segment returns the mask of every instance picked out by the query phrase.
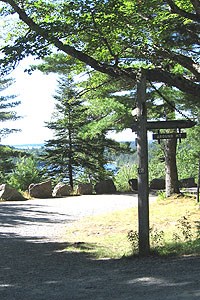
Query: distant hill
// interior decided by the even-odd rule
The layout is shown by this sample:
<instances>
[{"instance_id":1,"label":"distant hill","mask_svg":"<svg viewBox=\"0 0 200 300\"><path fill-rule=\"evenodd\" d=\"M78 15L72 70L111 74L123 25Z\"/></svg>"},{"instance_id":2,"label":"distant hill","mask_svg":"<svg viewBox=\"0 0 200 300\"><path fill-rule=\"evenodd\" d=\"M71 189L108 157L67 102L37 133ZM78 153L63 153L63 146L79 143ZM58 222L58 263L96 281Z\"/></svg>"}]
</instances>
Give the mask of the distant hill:
<instances>
[{"instance_id":1,"label":"distant hill","mask_svg":"<svg viewBox=\"0 0 200 300\"><path fill-rule=\"evenodd\" d=\"M17 149L39 149L45 145L43 144L19 144L15 145L11 145L11 147L13 147Z\"/></svg>"}]
</instances>

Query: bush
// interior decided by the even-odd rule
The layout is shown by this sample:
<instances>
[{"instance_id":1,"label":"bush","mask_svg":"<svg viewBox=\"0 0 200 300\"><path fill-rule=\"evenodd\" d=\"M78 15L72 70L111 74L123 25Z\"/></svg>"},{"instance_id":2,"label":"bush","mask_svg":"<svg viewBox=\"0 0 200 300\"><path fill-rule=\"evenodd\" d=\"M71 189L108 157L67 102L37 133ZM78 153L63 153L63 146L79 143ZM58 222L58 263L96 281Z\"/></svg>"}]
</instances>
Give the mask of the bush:
<instances>
[{"instance_id":1,"label":"bush","mask_svg":"<svg viewBox=\"0 0 200 300\"><path fill-rule=\"evenodd\" d=\"M114 182L118 191L125 192L130 191L130 187L128 181L132 178L137 178L137 165L135 164L131 165L126 165L121 167L114 179Z\"/></svg>"},{"instance_id":2,"label":"bush","mask_svg":"<svg viewBox=\"0 0 200 300\"><path fill-rule=\"evenodd\" d=\"M10 175L8 180L8 184L9 184L17 189L24 191L27 190L28 186L32 183L37 183L42 180L41 179L40 173L39 169L37 165L37 161L32 157L20 157L17 162L14 170Z\"/></svg>"}]
</instances>

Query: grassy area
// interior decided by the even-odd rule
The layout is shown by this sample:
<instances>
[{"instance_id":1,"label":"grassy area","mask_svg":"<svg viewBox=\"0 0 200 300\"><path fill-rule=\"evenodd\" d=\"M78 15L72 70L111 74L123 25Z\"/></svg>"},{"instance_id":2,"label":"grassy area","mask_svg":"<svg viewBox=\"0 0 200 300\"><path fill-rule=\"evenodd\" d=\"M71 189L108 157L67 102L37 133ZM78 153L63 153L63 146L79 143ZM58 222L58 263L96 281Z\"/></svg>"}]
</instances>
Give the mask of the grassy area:
<instances>
[{"instance_id":1,"label":"grassy area","mask_svg":"<svg viewBox=\"0 0 200 300\"><path fill-rule=\"evenodd\" d=\"M137 227L138 221L137 212L137 208L133 208L93 217L88 217L74 223L68 230L66 235L66 239L71 245L66 251L81 251L88 252L99 258L119 258L123 256L128 256L132 255L134 251L137 252ZM150 205L150 227L151 249L162 255L177 254L200 254L200 210L194 197L179 197L175 196L166 199L158 200ZM130 240L127 237L129 232Z\"/></svg>"}]
</instances>

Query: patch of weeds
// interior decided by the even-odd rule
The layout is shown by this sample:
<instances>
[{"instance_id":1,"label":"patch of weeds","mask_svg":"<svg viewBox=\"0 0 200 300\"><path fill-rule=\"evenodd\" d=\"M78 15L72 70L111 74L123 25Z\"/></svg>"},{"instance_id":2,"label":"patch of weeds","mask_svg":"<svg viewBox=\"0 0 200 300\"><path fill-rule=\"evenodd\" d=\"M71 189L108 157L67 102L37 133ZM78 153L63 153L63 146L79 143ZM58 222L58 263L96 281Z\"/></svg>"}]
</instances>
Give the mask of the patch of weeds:
<instances>
[{"instance_id":1,"label":"patch of weeds","mask_svg":"<svg viewBox=\"0 0 200 300\"><path fill-rule=\"evenodd\" d=\"M200 239L196 239L188 242L181 242L183 241L177 242L170 242L166 243L164 247L161 249L160 254L168 256L169 255L179 255L177 256L184 255L199 255L200 253Z\"/></svg>"},{"instance_id":2,"label":"patch of weeds","mask_svg":"<svg viewBox=\"0 0 200 300\"><path fill-rule=\"evenodd\" d=\"M194 224L195 222L196 231L197 239L200 239L200 221L195 221Z\"/></svg>"},{"instance_id":3,"label":"patch of weeds","mask_svg":"<svg viewBox=\"0 0 200 300\"><path fill-rule=\"evenodd\" d=\"M158 190L160 191L157 192L158 200L165 200L166 199L166 195L165 191Z\"/></svg>"},{"instance_id":4,"label":"patch of weeds","mask_svg":"<svg viewBox=\"0 0 200 300\"><path fill-rule=\"evenodd\" d=\"M178 218L176 229L177 227L177 231L173 232L172 239L172 241L168 241L163 248L162 251L163 254L187 255L192 254L199 254L200 252L200 233L199 235L200 225L198 221L191 222L189 213L185 213L187 214L183 216L179 219ZM195 233L194 227L198 230Z\"/></svg>"},{"instance_id":5,"label":"patch of weeds","mask_svg":"<svg viewBox=\"0 0 200 300\"><path fill-rule=\"evenodd\" d=\"M184 216L183 216L177 221L178 225L177 224L178 234L177 232L173 233L173 241L176 242L184 241L186 242L191 241L194 237L194 235L192 231L192 225L189 219L189 215L188 213Z\"/></svg>"},{"instance_id":6,"label":"patch of weeds","mask_svg":"<svg viewBox=\"0 0 200 300\"><path fill-rule=\"evenodd\" d=\"M156 251L164 245L164 232L160 230L159 230L154 226L152 227L151 227L149 231L150 237L150 242L153 253L156 249ZM128 240L131 244L132 249L133 253L134 254L138 253L139 247L139 235L137 231L134 231L132 230L128 232L127 236Z\"/></svg>"},{"instance_id":7,"label":"patch of weeds","mask_svg":"<svg viewBox=\"0 0 200 300\"><path fill-rule=\"evenodd\" d=\"M133 252L133 254L138 253L139 247L139 235L137 231L131 230L130 230L127 235L127 238L130 243L131 243L131 247Z\"/></svg>"},{"instance_id":8,"label":"patch of weeds","mask_svg":"<svg viewBox=\"0 0 200 300\"><path fill-rule=\"evenodd\" d=\"M175 230L172 234L172 238L165 241L165 232L162 230L158 230L154 225L150 228L149 235L150 233L150 238L151 252L160 255L179 255L196 254L200 254L200 222L198 221L194 222L190 221L190 216L187 212L185 215L178 219L177 224ZM139 237L138 232L132 230L129 231L127 236L128 240L131 244L133 254L138 254ZM194 223L198 233L195 234L194 227Z\"/></svg>"},{"instance_id":9,"label":"patch of weeds","mask_svg":"<svg viewBox=\"0 0 200 300\"><path fill-rule=\"evenodd\" d=\"M159 230L154 226L150 228L150 241L152 248L157 249L161 248L162 246L163 248L164 242L164 232L163 230Z\"/></svg>"}]
</instances>

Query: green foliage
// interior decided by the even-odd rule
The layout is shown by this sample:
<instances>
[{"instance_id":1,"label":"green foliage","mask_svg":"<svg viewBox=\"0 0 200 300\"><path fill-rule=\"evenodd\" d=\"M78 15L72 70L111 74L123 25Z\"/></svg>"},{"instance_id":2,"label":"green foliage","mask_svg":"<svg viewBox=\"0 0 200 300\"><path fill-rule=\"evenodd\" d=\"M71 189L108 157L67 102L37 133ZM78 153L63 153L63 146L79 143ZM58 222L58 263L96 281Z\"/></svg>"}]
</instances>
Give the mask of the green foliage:
<instances>
[{"instance_id":1,"label":"green foliage","mask_svg":"<svg viewBox=\"0 0 200 300\"><path fill-rule=\"evenodd\" d=\"M165 191L159 191L157 192L158 200L162 200L166 199L166 195Z\"/></svg>"},{"instance_id":2,"label":"green foliage","mask_svg":"<svg viewBox=\"0 0 200 300\"><path fill-rule=\"evenodd\" d=\"M189 215L185 215L180 218L177 222L176 228L173 233L171 239L167 238L166 240L167 232L157 229L154 225L150 229L150 238L151 252L154 253L154 252L160 255L169 255L173 254L176 255L180 255L194 253L200 253L199 225L199 222L196 222L197 231L195 235L194 232L193 227L196 225L190 221ZM138 254L139 238L138 232L132 230L127 233L127 238L130 243L132 248L133 254Z\"/></svg>"},{"instance_id":3,"label":"green foliage","mask_svg":"<svg viewBox=\"0 0 200 300\"><path fill-rule=\"evenodd\" d=\"M150 229L149 234L150 232L150 240L152 249L156 249L156 250L160 248L164 245L164 232L163 230L159 230L154 226L153 225Z\"/></svg>"},{"instance_id":4,"label":"green foliage","mask_svg":"<svg viewBox=\"0 0 200 300\"><path fill-rule=\"evenodd\" d=\"M121 167L115 176L114 181L118 191L124 192L129 191L130 191L130 187L128 183L129 179L136 178L137 178L137 165L135 164L131 165L125 165Z\"/></svg>"},{"instance_id":5,"label":"green foliage","mask_svg":"<svg viewBox=\"0 0 200 300\"><path fill-rule=\"evenodd\" d=\"M8 183L12 186L19 190L26 191L28 187L31 183L37 183L41 181L41 177L40 170L39 171L37 160L32 157L20 157L22 158L18 158L15 168L8 178Z\"/></svg>"},{"instance_id":6,"label":"green foliage","mask_svg":"<svg viewBox=\"0 0 200 300\"><path fill-rule=\"evenodd\" d=\"M194 177L197 183L198 173L198 163L200 155L200 151L199 136L200 138L199 124L194 127L186 130L187 135L186 139L182 139L181 143L178 142L176 159L177 161L178 175L179 179ZM165 176L164 153L163 155L162 145L160 145L156 142L154 142L149 149L149 179L151 180L154 178L164 178Z\"/></svg>"},{"instance_id":7,"label":"green foliage","mask_svg":"<svg viewBox=\"0 0 200 300\"><path fill-rule=\"evenodd\" d=\"M101 129L98 133L93 131L93 127L87 129L87 134L84 134L86 126L96 121L88 108L88 103L85 103L79 96L75 88L75 84L69 74L62 77L59 82L59 88L55 97L57 101L56 108L51 121L47 123L47 128L54 130L54 138L46 142L45 149L44 161L47 166L47 172L53 177L69 181L69 184L73 187L75 180L86 174L88 179L93 180L100 180L108 176L108 172L104 169L107 162L108 148L115 152L124 149L118 143L105 137L106 135L105 130Z\"/></svg>"},{"instance_id":8,"label":"green foliage","mask_svg":"<svg viewBox=\"0 0 200 300\"><path fill-rule=\"evenodd\" d=\"M0 13L2 17L7 17L7 21L11 21L11 27L4 25L3 30L4 39L2 43L2 54L1 65L4 73L15 66L15 62L20 60L29 55L42 58L54 51L55 47L65 53L76 61L86 64L92 68L115 78L126 78L126 81L133 81L138 70L142 66L148 70L147 79L164 82L168 85L173 85L183 90L187 93L192 93L198 95L199 90L198 83L198 48L199 44L198 33L198 5L194 5L191 0L169 1L165 2L157 0L143 2L136 0L131 1L121 0L108 0L87 1L83 0L65 1L33 1L23 0L24 3L12 1L0 1L2 6ZM12 18L15 10L19 14L19 18Z\"/></svg>"},{"instance_id":9,"label":"green foliage","mask_svg":"<svg viewBox=\"0 0 200 300\"><path fill-rule=\"evenodd\" d=\"M165 178L165 170L164 155L161 146L157 143L159 142L156 142L152 143L149 149L149 181L150 181L155 178Z\"/></svg>"},{"instance_id":10,"label":"green foliage","mask_svg":"<svg viewBox=\"0 0 200 300\"><path fill-rule=\"evenodd\" d=\"M151 248L152 252L156 250L157 251L163 247L164 243L164 232L161 230L159 230L154 226L150 228L149 232L150 236L150 240ZM130 243L132 248L133 254L138 254L139 246L139 235L137 231L130 230L127 235L127 238Z\"/></svg>"},{"instance_id":11,"label":"green foliage","mask_svg":"<svg viewBox=\"0 0 200 300\"><path fill-rule=\"evenodd\" d=\"M200 126L196 125L195 127L187 130L187 137L182 143L178 145L177 158L178 169L179 173L179 177L180 179L184 178L193 177L195 178L197 183L198 177L198 164L200 157L200 145L199 141L200 133Z\"/></svg>"},{"instance_id":12,"label":"green foliage","mask_svg":"<svg viewBox=\"0 0 200 300\"><path fill-rule=\"evenodd\" d=\"M6 182L7 178L14 168L15 166L16 159L22 154L21 151L15 149L8 146L0 145L0 182Z\"/></svg>"},{"instance_id":13,"label":"green foliage","mask_svg":"<svg viewBox=\"0 0 200 300\"><path fill-rule=\"evenodd\" d=\"M139 235L137 231L130 230L127 235L127 238L128 240L131 244L132 249L133 253L138 253L139 247Z\"/></svg>"},{"instance_id":14,"label":"green foliage","mask_svg":"<svg viewBox=\"0 0 200 300\"><path fill-rule=\"evenodd\" d=\"M192 229L192 225L188 217L188 215L184 216L183 216L176 222L178 223L177 225L178 233L174 233L173 235L173 239L175 242L184 241L186 242L192 240L193 236Z\"/></svg>"},{"instance_id":15,"label":"green foliage","mask_svg":"<svg viewBox=\"0 0 200 300\"><path fill-rule=\"evenodd\" d=\"M8 96L4 94L5 90L10 87L13 83L14 82L13 79L5 79L5 78L0 80L0 122L13 121L14 121L20 118L14 110L13 112L13 108L14 108L20 104L20 101L14 101L15 95L10 95ZM19 131L19 129L11 128L1 128L0 131L0 141L1 139L1 138L7 136L7 135L17 131Z\"/></svg>"},{"instance_id":16,"label":"green foliage","mask_svg":"<svg viewBox=\"0 0 200 300\"><path fill-rule=\"evenodd\" d=\"M105 132L109 132L109 130L120 131L131 126L132 118L131 112L135 102L135 100L132 96L130 90L126 91L125 88L131 89L129 85L125 84L123 80L111 80L108 76L94 72L90 76L80 83L80 88L83 89L83 98L87 104L88 111L93 121L84 127L85 134L89 133L98 134L103 131ZM121 91L123 86L123 92Z\"/></svg>"},{"instance_id":17,"label":"green foliage","mask_svg":"<svg viewBox=\"0 0 200 300\"><path fill-rule=\"evenodd\" d=\"M178 255L195 253L196 254L200 253L200 248L199 227L199 222L193 222L190 220L190 216L191 215L187 214L183 216L177 221L177 225L176 227L177 231L174 231L172 237L172 241L167 241L164 246L161 252L161 253L166 254L180 254ZM196 227L196 234L194 231L194 227Z\"/></svg>"}]
</instances>

